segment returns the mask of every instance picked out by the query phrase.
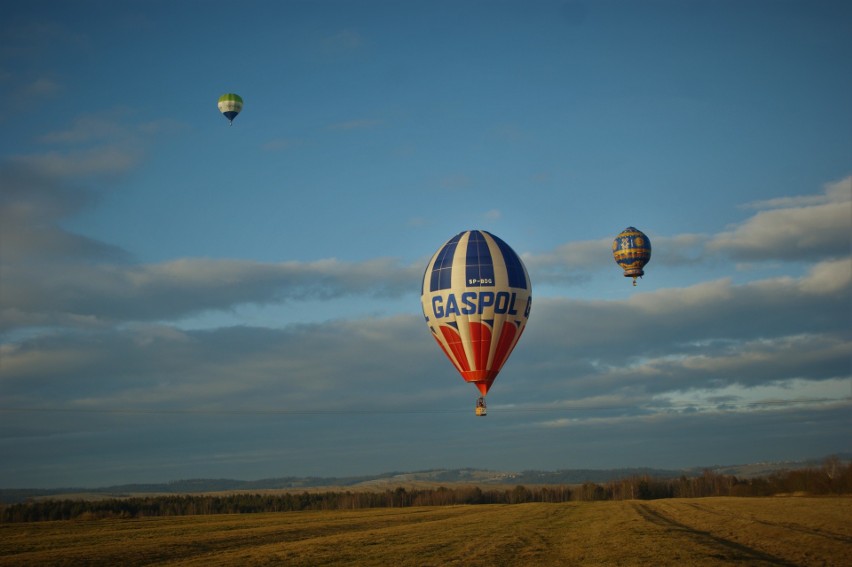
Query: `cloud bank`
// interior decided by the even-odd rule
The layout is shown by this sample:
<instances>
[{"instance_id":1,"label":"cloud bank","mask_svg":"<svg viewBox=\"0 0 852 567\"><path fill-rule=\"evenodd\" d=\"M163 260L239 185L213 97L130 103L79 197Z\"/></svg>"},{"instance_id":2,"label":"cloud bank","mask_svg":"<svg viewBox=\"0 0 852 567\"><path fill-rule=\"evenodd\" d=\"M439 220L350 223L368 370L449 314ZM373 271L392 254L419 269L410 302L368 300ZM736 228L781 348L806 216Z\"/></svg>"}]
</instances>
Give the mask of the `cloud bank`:
<instances>
[{"instance_id":1,"label":"cloud bank","mask_svg":"<svg viewBox=\"0 0 852 567\"><path fill-rule=\"evenodd\" d=\"M3 165L0 210L0 311L4 340L0 348L0 385L4 396L0 445L20 456L37 448L55 455L56 444L81 443L116 477L128 474L120 463L134 460L117 446L131 437L144 444L169 434L157 455L164 461L156 474L182 474L195 459L212 463L202 441L216 435L222 473L240 462L258 471L288 467L295 473L315 474L343 455L359 460L376 448L353 449L347 423L360 418L359 431L412 466L469 466L470 444L453 436L452 427L469 427L461 401L473 396L430 340L416 305L422 266L387 257L358 262L330 259L268 263L236 259L184 258L153 264L135 263L131 252L64 230L62 221L97 203L97 194L48 175L36 175L26 160ZM585 436L567 444L587 457L586 465L620 462L590 448L591 438L608 439L614 448L656 433L690 454L684 435L692 430L699 446L715 442L707 428L767 428L783 419L803 419L795 431L790 422L778 429L805 448L836 445L847 431L852 353L852 264L849 253L851 177L826 186L822 194L750 204L753 216L714 235L678 235L655 237L655 260L675 265L685 257L698 264L722 256L735 260L806 262L809 267L801 276L771 277L738 284L726 277L687 286L637 292L623 300L540 297L534 303L529 328L489 399L503 419L492 433L508 444L515 438L514 459L551 441L567 428ZM331 300L350 296L411 298L412 309L395 315L295 324L272 328L244 325L182 331L173 322L200 312L232 310L239 305ZM556 281L571 273L610 270L607 240L563 244L525 259L542 279ZM506 462L488 455L499 448L492 439L477 447L478 465L506 468ZM48 479L51 459L33 454L30 474ZM269 419L285 420L248 442L249 425ZM406 446L437 447L445 462L427 464L423 454ZM527 467L570 466L541 455L528 455ZM272 438L291 425L301 436L283 445ZM83 477L87 469L83 461L67 454L71 469ZM186 452L186 466L168 465L169 454ZM9 467L0 478L0 485L12 482L21 472ZM374 454L380 470L393 468L395 460ZM643 454L634 449L623 454L634 466ZM432 414L449 412L439 427ZM292 459L311 461L310 468L293 465ZM633 432L619 442L614 431Z\"/></svg>"}]
</instances>

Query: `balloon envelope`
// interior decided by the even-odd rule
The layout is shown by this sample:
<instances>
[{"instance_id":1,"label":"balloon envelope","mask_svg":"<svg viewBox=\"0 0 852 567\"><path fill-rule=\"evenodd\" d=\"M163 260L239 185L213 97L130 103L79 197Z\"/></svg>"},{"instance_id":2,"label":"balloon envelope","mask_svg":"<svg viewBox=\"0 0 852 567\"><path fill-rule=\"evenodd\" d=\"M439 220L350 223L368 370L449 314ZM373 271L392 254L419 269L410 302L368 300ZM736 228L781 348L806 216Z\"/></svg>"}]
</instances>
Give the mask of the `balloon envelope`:
<instances>
[{"instance_id":1,"label":"balloon envelope","mask_svg":"<svg viewBox=\"0 0 852 567\"><path fill-rule=\"evenodd\" d=\"M644 275L644 267L649 261L651 257L651 244L649 239L644 233L633 227L628 227L615 238L612 245L614 260L622 267L625 277L633 277L635 286L635 279Z\"/></svg>"},{"instance_id":2,"label":"balloon envelope","mask_svg":"<svg viewBox=\"0 0 852 567\"><path fill-rule=\"evenodd\" d=\"M465 381L473 383L484 397L523 333L530 313L532 297L531 283L525 267L518 255L501 239L485 231L473 230L460 233L445 243L429 261L423 278L421 299L424 316L433 337Z\"/></svg>"},{"instance_id":3,"label":"balloon envelope","mask_svg":"<svg viewBox=\"0 0 852 567\"><path fill-rule=\"evenodd\" d=\"M243 100L239 95L232 93L228 93L221 96L218 101L218 109L229 121L230 124L243 108Z\"/></svg>"}]
</instances>

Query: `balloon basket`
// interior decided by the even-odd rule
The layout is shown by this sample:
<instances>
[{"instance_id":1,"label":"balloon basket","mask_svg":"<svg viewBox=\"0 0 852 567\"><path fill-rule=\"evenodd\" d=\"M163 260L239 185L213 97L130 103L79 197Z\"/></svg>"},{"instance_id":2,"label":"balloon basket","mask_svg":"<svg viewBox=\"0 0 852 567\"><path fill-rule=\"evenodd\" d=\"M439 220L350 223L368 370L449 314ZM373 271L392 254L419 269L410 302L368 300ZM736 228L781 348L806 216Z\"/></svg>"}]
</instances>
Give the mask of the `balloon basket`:
<instances>
[{"instance_id":1,"label":"balloon basket","mask_svg":"<svg viewBox=\"0 0 852 567\"><path fill-rule=\"evenodd\" d=\"M481 397L477 399L475 410L475 416L486 416L487 414L486 409L486 405L484 397Z\"/></svg>"}]
</instances>

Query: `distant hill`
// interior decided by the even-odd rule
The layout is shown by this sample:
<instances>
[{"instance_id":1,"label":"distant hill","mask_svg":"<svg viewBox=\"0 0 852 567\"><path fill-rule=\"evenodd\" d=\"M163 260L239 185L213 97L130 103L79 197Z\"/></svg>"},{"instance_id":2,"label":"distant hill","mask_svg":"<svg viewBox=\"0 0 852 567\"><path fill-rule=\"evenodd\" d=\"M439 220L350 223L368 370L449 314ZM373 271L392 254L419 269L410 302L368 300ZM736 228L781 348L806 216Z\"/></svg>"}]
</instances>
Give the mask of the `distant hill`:
<instances>
[{"instance_id":1,"label":"distant hill","mask_svg":"<svg viewBox=\"0 0 852 567\"><path fill-rule=\"evenodd\" d=\"M646 468L590 469L565 469L553 471L530 470L519 472L494 471L468 468L464 469L439 469L411 472L390 472L378 475L343 477L281 477L247 481L232 479L190 479L148 484L127 484L96 488L63 487L51 489L0 489L0 503L7 504L21 502L31 499L62 498L91 500L135 496L247 491L340 489L355 491L393 489L397 487L426 488L462 484L483 486L506 485L574 485L588 482L601 483L638 476L646 476L660 479L699 476L707 469L719 474L748 478L766 476L779 471L821 466L826 458L799 461L765 462L735 465L717 465L674 470ZM844 462L852 461L852 453L836 455Z\"/></svg>"}]
</instances>

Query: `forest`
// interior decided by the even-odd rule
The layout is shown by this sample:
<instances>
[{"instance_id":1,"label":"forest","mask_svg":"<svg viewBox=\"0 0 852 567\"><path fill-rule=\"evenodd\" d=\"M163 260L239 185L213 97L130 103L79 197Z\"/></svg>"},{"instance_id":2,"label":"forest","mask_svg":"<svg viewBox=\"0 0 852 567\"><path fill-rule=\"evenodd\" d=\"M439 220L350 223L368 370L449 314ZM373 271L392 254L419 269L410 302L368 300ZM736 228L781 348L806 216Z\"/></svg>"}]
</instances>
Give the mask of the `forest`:
<instances>
[{"instance_id":1,"label":"forest","mask_svg":"<svg viewBox=\"0 0 852 567\"><path fill-rule=\"evenodd\" d=\"M697 477L655 478L645 475L637 475L605 483L588 482L578 485L546 485L529 487L521 485L500 489L466 485L421 489L399 487L382 491L321 491L177 495L113 498L98 500L45 499L0 506L0 522L34 522L55 520L227 514L241 514L311 510L334 510L426 506L516 504L533 502L554 503L575 501L650 500L670 498L695 498L716 496L759 497L783 495L835 496L852 494L852 463L844 463L836 458L828 458L821 467L788 470L761 477L743 479L707 470Z\"/></svg>"}]
</instances>

